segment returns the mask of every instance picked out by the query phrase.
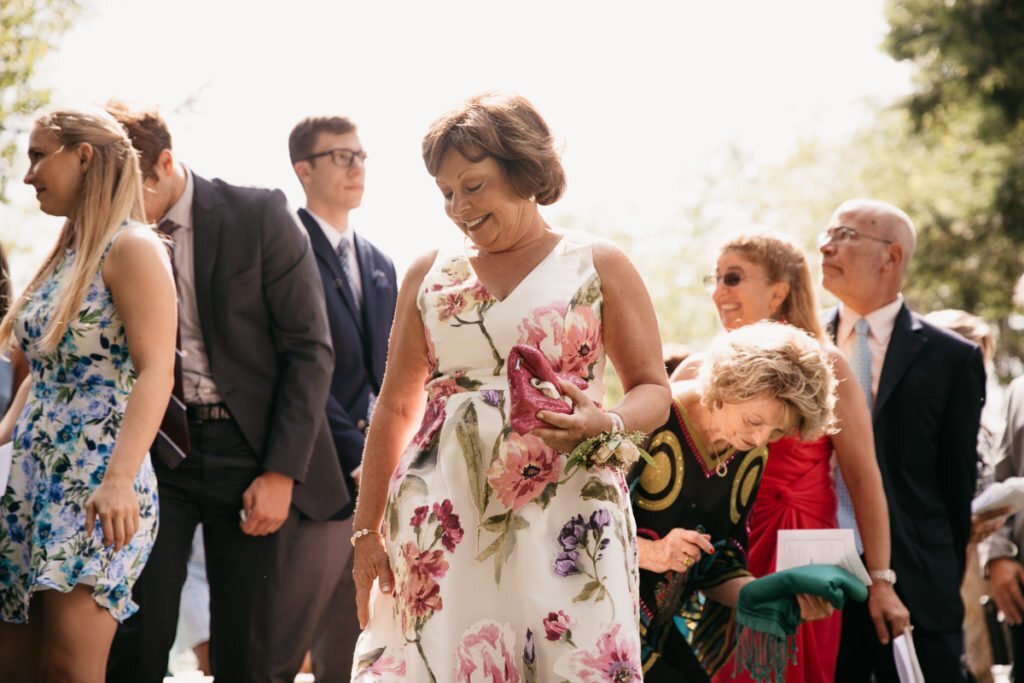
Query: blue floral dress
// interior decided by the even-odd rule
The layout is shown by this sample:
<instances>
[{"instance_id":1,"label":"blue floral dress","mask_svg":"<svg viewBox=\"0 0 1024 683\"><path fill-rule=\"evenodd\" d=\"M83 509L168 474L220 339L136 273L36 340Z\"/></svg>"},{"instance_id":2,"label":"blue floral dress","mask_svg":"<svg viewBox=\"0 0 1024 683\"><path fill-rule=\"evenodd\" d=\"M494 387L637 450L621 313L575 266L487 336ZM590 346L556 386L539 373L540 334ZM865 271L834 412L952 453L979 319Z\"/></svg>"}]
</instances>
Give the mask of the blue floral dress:
<instances>
[{"instance_id":1,"label":"blue floral dress","mask_svg":"<svg viewBox=\"0 0 1024 683\"><path fill-rule=\"evenodd\" d=\"M149 556L157 531L157 484L149 456L145 456L135 481L142 524L130 543L117 552L102 545L102 530L98 523L91 536L85 533L85 503L103 479L120 428L126 401L135 378L123 325L102 277L102 259L78 314L68 328L55 353L41 354L35 345L52 313L62 283L76 257L69 249L49 278L43 281L14 324L15 337L29 360L31 389L15 428L11 475L0 502L0 619L7 622L27 623L31 594L44 588L68 592L79 583L92 586L94 600L121 622L138 609L131 599L131 588Z\"/></svg>"},{"instance_id":2,"label":"blue floral dress","mask_svg":"<svg viewBox=\"0 0 1024 683\"><path fill-rule=\"evenodd\" d=\"M510 428L506 359L512 346L523 343L543 351L557 372L576 375L589 382L586 392L596 402L605 398L601 283L593 263L592 239L581 233L567 233L544 260L503 301L493 297L475 275L465 254L439 254L421 286L418 303L426 334L431 375L426 387L429 399L421 427L403 455L390 482L384 532L396 583L392 596L373 590L370 623L357 644L353 680L359 683L501 681L505 683L577 682L590 683L639 683L641 678L635 526L622 473L609 468L566 468L566 457L531 435L521 436Z\"/></svg>"}]
</instances>

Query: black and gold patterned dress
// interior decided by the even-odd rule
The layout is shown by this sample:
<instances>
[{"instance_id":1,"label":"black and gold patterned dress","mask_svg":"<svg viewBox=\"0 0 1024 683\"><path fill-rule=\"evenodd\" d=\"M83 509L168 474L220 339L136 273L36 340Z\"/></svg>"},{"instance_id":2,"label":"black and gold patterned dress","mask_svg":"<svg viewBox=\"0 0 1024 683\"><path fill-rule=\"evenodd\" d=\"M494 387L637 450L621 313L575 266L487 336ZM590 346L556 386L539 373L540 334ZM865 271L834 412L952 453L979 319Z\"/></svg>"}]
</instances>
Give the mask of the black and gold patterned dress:
<instances>
[{"instance_id":1,"label":"black and gold patterned dress","mask_svg":"<svg viewBox=\"0 0 1024 683\"><path fill-rule=\"evenodd\" d=\"M736 577L747 575L747 515L753 503L767 459L767 449L759 448L746 452L712 453L703 445L684 410L680 400L675 399L667 423L653 433L649 449L655 464L640 462L631 475L631 498L639 536L657 541L676 527L697 530L710 535L715 554L705 554L687 573L640 571L642 659L645 681L704 682L727 661L735 642L732 621L732 609L704 597L700 590L716 586Z\"/></svg>"}]
</instances>

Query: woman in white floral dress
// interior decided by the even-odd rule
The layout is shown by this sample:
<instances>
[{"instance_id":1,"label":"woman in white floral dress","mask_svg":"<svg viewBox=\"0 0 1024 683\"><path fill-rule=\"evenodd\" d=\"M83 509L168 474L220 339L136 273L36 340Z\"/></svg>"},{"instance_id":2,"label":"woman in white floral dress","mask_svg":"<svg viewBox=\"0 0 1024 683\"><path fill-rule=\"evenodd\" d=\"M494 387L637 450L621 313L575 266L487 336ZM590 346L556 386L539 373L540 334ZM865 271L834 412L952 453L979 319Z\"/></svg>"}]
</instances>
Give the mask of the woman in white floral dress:
<instances>
[{"instance_id":1,"label":"woman in white floral dress","mask_svg":"<svg viewBox=\"0 0 1024 683\"><path fill-rule=\"evenodd\" d=\"M67 218L55 247L20 298L0 324L0 347L26 355L30 369L0 427L0 443L14 441L11 477L0 499L0 681L103 681L107 655L117 624L135 612L130 590L147 559L156 534L156 480L147 455L168 402L173 382L176 298L167 250L152 228L142 223L142 186L137 157L123 129L104 111L63 109L44 114L36 122L29 141L29 170L24 181L34 187L43 212Z\"/></svg>"},{"instance_id":2,"label":"woman in white floral dress","mask_svg":"<svg viewBox=\"0 0 1024 683\"><path fill-rule=\"evenodd\" d=\"M653 306L637 272L619 249L577 233L565 233L548 228L536 207L558 200L565 180L547 126L529 102L518 96L480 95L434 123L424 141L424 159L444 198L446 212L468 239L462 253L430 253L411 266L400 295L387 372L366 447L354 535L357 602L364 631L356 650L354 681L640 681L635 530L621 472L611 468L566 467L566 454L584 439L615 428L620 417L626 430L650 431L666 418L669 397ZM586 380L585 391L563 381L561 390L575 401L574 414L538 413L547 426L521 436L510 428L507 356L516 343L543 351L556 372ZM605 350L618 371L626 394L612 415L601 410Z\"/></svg>"}]
</instances>

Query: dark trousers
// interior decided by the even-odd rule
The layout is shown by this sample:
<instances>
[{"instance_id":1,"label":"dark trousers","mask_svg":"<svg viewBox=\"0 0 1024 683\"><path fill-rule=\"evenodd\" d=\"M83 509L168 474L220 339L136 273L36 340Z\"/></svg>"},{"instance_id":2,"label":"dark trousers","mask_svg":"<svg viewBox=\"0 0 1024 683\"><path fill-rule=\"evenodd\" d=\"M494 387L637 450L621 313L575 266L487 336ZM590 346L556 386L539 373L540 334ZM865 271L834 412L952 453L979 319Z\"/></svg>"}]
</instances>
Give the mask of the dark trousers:
<instances>
[{"instance_id":1,"label":"dark trousers","mask_svg":"<svg viewBox=\"0 0 1024 683\"><path fill-rule=\"evenodd\" d=\"M1017 683L1024 683L1024 625L1019 626L1010 626L1009 629L1011 639L1012 655L1012 667L1011 680Z\"/></svg>"},{"instance_id":2,"label":"dark trousers","mask_svg":"<svg viewBox=\"0 0 1024 683\"><path fill-rule=\"evenodd\" d=\"M354 648L360 632L355 605L355 589L352 577L352 519L341 521L314 521L292 514L274 551L274 560L268 572L267 605L256 618L267 620L268 647L257 655L268 659L256 666L254 683L292 683L306 654L310 650L314 675L318 683L347 683L351 676Z\"/></svg>"},{"instance_id":3,"label":"dark trousers","mask_svg":"<svg viewBox=\"0 0 1024 683\"><path fill-rule=\"evenodd\" d=\"M274 536L254 537L243 534L239 527L243 493L261 471L257 458L233 420L190 423L192 449L180 467L170 471L155 459L159 488L160 526L153 551L132 593L140 608L136 614L119 626L112 646L107 673L107 683L161 683L167 671L168 654L175 637L182 585L186 576L186 565L196 525L202 521L210 596L211 666L217 683L242 683L252 679L248 671L256 634L253 628L257 598L266 581L266 568Z\"/></svg>"},{"instance_id":4,"label":"dark trousers","mask_svg":"<svg viewBox=\"0 0 1024 683\"><path fill-rule=\"evenodd\" d=\"M875 629L865 602L848 601L843 610L842 634L836 668L835 683L868 683L873 680L877 683L898 683L891 644L883 646L879 643ZM962 632L933 632L915 626L913 633L914 645L925 680L929 683L965 683L966 677L962 664L963 646Z\"/></svg>"}]
</instances>

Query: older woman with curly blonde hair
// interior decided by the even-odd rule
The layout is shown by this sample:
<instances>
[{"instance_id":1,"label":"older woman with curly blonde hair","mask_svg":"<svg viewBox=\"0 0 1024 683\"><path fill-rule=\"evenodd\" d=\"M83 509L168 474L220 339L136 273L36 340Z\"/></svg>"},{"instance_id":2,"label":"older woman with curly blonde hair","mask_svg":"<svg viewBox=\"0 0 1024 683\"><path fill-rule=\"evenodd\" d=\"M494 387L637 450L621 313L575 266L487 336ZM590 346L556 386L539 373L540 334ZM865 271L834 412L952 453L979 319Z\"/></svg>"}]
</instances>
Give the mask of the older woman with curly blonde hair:
<instances>
[{"instance_id":1,"label":"older woman with curly blonde hair","mask_svg":"<svg viewBox=\"0 0 1024 683\"><path fill-rule=\"evenodd\" d=\"M746 570L747 514L754 501L767 460L767 445L789 433L808 439L833 432L836 383L831 360L814 338L791 326L761 322L719 337L701 359L687 364L697 378L673 384L673 410L667 423L652 435L650 450L654 461L634 470L631 499L637 524L640 576L641 637L646 681L706 681L722 666L734 647L729 618L743 586L755 578ZM819 619L832 613L831 607L816 597L797 596L805 619Z\"/></svg>"}]
</instances>

